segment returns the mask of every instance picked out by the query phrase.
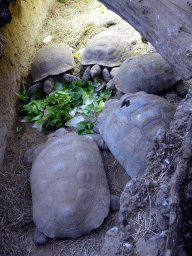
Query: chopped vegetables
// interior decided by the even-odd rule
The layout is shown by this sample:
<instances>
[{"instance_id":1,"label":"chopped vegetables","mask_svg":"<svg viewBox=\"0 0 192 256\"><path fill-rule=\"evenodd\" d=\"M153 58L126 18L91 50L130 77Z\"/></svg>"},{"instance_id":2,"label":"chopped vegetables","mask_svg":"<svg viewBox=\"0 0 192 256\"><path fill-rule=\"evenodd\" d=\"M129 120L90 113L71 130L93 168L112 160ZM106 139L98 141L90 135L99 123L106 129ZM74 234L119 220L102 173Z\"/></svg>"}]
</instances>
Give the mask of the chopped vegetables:
<instances>
[{"instance_id":1,"label":"chopped vegetables","mask_svg":"<svg viewBox=\"0 0 192 256\"><path fill-rule=\"evenodd\" d=\"M95 88L92 83L93 82L88 81L84 83L80 81L75 81L71 83L68 82L63 79L59 79L55 84L54 89L49 95L45 97L43 90L38 90L32 97L30 102L26 105L19 106L19 111L26 114L25 121L33 122L34 123L33 127L37 128L42 131L46 133L50 130L57 129L65 125L65 123L71 119L78 112L91 117L91 114L97 112L101 112L105 107L104 101L109 99L112 95L113 91L105 90L105 84L101 84ZM86 122L81 119L79 125L76 124L80 134L93 133L92 126L92 121L90 120ZM25 95L21 93L16 96L25 103L27 102ZM40 99L43 95L44 98Z\"/></svg>"}]
</instances>

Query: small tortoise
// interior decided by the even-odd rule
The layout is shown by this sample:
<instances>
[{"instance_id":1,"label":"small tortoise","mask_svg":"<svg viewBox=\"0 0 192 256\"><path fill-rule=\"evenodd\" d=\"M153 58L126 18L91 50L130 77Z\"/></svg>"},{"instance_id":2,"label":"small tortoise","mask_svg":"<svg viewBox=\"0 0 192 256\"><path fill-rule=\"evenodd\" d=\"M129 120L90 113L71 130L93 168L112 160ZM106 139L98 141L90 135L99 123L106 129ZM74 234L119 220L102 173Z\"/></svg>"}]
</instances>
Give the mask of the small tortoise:
<instances>
[{"instance_id":1,"label":"small tortoise","mask_svg":"<svg viewBox=\"0 0 192 256\"><path fill-rule=\"evenodd\" d=\"M144 91L151 94L157 94L169 88L177 83L181 78L169 65L161 56L159 53L150 53L146 54L140 55L129 58L125 61L123 63L120 67L115 73L113 80L114 85L116 88L124 93L134 93L140 91ZM108 85L107 83L107 89L111 89L111 83Z\"/></svg>"},{"instance_id":2,"label":"small tortoise","mask_svg":"<svg viewBox=\"0 0 192 256\"><path fill-rule=\"evenodd\" d=\"M47 45L40 49L37 53L32 62L31 67L31 73L33 80L33 82L38 82L28 90L28 95L33 94L34 91L40 88L43 84L44 90L48 95L52 90L54 85L54 81L53 76L64 73L63 76L64 79L69 81L80 80L80 79L74 76L70 75L65 72L69 71L74 69L75 63L71 48L66 44L62 43L58 44L56 43L52 43L54 44ZM44 81L44 83L41 82Z\"/></svg>"},{"instance_id":3,"label":"small tortoise","mask_svg":"<svg viewBox=\"0 0 192 256\"><path fill-rule=\"evenodd\" d=\"M114 30L110 30L108 31L103 31L94 37L87 45L85 49L81 58L81 64L89 67L86 69L82 78L83 81L89 80L91 77L93 78L97 76L102 72L102 76L107 83L111 78L108 69L113 67L120 66L126 59L129 55L130 51L130 46L126 39L118 32Z\"/></svg>"},{"instance_id":4,"label":"small tortoise","mask_svg":"<svg viewBox=\"0 0 192 256\"><path fill-rule=\"evenodd\" d=\"M63 127L64 132L57 137L49 138L45 144L39 146L33 154L33 161L30 179L33 205L33 219L37 229L34 237L36 245L46 242L46 236L52 238L62 238L67 237L76 238L88 233L97 228L101 225L105 217L108 215L110 203L110 195L107 180L99 150L91 137L87 136L80 136L74 133L67 133Z\"/></svg>"},{"instance_id":5,"label":"small tortoise","mask_svg":"<svg viewBox=\"0 0 192 256\"><path fill-rule=\"evenodd\" d=\"M168 128L170 122L174 116L175 108L171 103L167 102L164 98L143 92L138 92L134 94L128 93L122 96L120 100L112 99L106 102L106 108L98 117L97 125L100 133L103 139L114 156L126 171L131 178L143 176L147 165L147 155L153 146L153 140L160 130Z\"/></svg>"}]
</instances>

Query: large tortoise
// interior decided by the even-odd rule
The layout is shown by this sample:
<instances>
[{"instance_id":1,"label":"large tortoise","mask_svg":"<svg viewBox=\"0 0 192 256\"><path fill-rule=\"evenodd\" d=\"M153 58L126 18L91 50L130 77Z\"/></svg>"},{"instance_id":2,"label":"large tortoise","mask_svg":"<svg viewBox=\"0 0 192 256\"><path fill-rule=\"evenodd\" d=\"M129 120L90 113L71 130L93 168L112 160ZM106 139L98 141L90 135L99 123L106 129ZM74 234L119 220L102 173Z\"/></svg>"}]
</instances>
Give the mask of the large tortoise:
<instances>
[{"instance_id":1,"label":"large tortoise","mask_svg":"<svg viewBox=\"0 0 192 256\"><path fill-rule=\"evenodd\" d=\"M81 64L87 66L88 66L82 78L83 81L89 80L91 77L93 78L97 76L102 72L103 77L106 82L109 82L110 76L108 69L113 67L120 66L128 57L130 53L130 46L127 40L118 32L114 30L110 30L108 31L103 31L90 40L85 49L81 58Z\"/></svg>"},{"instance_id":2,"label":"large tortoise","mask_svg":"<svg viewBox=\"0 0 192 256\"><path fill-rule=\"evenodd\" d=\"M33 219L37 229L34 237L35 243L40 244L46 242L46 236L52 238L62 238L67 237L76 238L88 233L97 228L101 225L104 219L108 214L110 202L110 195L107 180L99 150L93 139L88 136L80 136L74 133L67 133L65 132L58 137L48 138L47 142L35 150L33 157L33 161L30 179L33 205ZM63 127L61 130L65 130Z\"/></svg>"},{"instance_id":3,"label":"large tortoise","mask_svg":"<svg viewBox=\"0 0 192 256\"><path fill-rule=\"evenodd\" d=\"M74 76L70 75L65 72L67 72L74 69L75 65L74 56L73 58L72 49L66 44L62 43L58 44L57 43L53 43L48 45L47 45L40 49L35 56L32 62L31 67L31 74L33 79L34 80L32 81L37 83L29 90L28 94L32 94L35 90L40 88L42 85L42 81L44 81L43 83L44 91L48 94L50 93L53 88L54 84L54 80L53 76L63 73L63 77L67 80L71 81L71 79L74 80L80 80L80 79Z\"/></svg>"},{"instance_id":4,"label":"large tortoise","mask_svg":"<svg viewBox=\"0 0 192 256\"><path fill-rule=\"evenodd\" d=\"M136 56L129 58L125 61L123 63L120 67L115 73L113 80L114 85L116 88L124 93L134 93L140 91L144 91L151 94L157 94L169 88L177 83L181 78L170 66L161 56L159 53L150 53ZM111 83L106 87L111 90Z\"/></svg>"},{"instance_id":5,"label":"large tortoise","mask_svg":"<svg viewBox=\"0 0 192 256\"><path fill-rule=\"evenodd\" d=\"M114 156L126 171L131 178L143 176L147 165L147 155L153 146L153 140L160 130L168 128L170 122L174 116L175 108L171 103L167 102L164 98L143 92L139 92L134 94L128 93L122 96L120 100L112 99L106 102L106 108L98 117L97 126L98 124L99 131L103 139Z\"/></svg>"}]
</instances>

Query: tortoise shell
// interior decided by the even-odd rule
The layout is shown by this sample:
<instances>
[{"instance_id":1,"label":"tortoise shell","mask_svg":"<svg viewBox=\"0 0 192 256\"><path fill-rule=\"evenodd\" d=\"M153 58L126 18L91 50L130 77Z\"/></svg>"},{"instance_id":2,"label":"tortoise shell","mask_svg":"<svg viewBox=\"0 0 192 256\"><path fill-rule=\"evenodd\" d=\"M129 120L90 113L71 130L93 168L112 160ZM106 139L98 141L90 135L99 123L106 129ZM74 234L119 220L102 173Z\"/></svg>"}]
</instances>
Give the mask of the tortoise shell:
<instances>
[{"instance_id":1,"label":"tortoise shell","mask_svg":"<svg viewBox=\"0 0 192 256\"><path fill-rule=\"evenodd\" d=\"M153 139L158 133L160 129L165 129L169 127L170 122L174 116L175 108L172 104L166 101L165 99L155 95L147 94L144 92L140 92L133 94L129 93L122 96L120 100L110 99L106 104L106 108L98 117L98 125L99 131L105 142L114 156L126 171L131 178L143 176L147 165L147 155L153 146Z\"/></svg>"},{"instance_id":2,"label":"tortoise shell","mask_svg":"<svg viewBox=\"0 0 192 256\"><path fill-rule=\"evenodd\" d=\"M49 76L50 75L56 75L62 73L63 73L72 69L75 67L75 63L71 48L66 44L62 43L61 44L53 43L54 44L47 45L40 49L37 53L32 62L31 67L31 74L33 79L33 83L41 80Z\"/></svg>"},{"instance_id":3,"label":"tortoise shell","mask_svg":"<svg viewBox=\"0 0 192 256\"><path fill-rule=\"evenodd\" d=\"M111 30L107 31L103 31L94 37L86 46L81 59L81 64L84 65L91 65L98 64L102 66L112 67L121 65L122 62L128 57L130 52L130 48L129 44L122 35L118 32L114 30Z\"/></svg>"},{"instance_id":4,"label":"tortoise shell","mask_svg":"<svg viewBox=\"0 0 192 256\"><path fill-rule=\"evenodd\" d=\"M135 93L139 91L144 91L151 94L157 94L169 88L177 83L181 78L169 65L161 56L159 53L149 53L132 57L123 62L118 71L115 75L113 79L116 88L124 93Z\"/></svg>"},{"instance_id":5,"label":"tortoise shell","mask_svg":"<svg viewBox=\"0 0 192 256\"><path fill-rule=\"evenodd\" d=\"M60 138L51 138L39 149L35 153L33 161L31 174L30 178L33 204L33 220L38 230L42 233L51 238L58 238L69 237L76 238L82 235L90 232L101 225L104 219L108 214L110 202L110 197L108 184L99 150L91 138L82 137L74 133L68 133Z\"/></svg>"}]
</instances>

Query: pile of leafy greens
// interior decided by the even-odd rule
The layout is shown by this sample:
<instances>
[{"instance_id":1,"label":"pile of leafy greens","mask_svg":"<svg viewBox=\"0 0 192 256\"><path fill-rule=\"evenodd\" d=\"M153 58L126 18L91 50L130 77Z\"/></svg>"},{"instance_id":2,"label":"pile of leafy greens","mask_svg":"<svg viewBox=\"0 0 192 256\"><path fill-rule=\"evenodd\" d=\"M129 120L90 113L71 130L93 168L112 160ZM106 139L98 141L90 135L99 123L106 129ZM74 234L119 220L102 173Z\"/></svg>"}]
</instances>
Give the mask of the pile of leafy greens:
<instances>
[{"instance_id":1,"label":"pile of leafy greens","mask_svg":"<svg viewBox=\"0 0 192 256\"><path fill-rule=\"evenodd\" d=\"M53 91L47 96L44 94L43 90L37 90L27 105L20 105L18 110L22 113L26 115L24 121L29 122L33 122L35 127L40 130L46 133L50 130L59 129L57 128L63 127L66 122L72 118L70 113L74 110L88 116L91 116L91 114L97 112L101 112L105 107L104 101L109 99L112 95L114 91L105 89L105 84L96 83L96 88L91 81L84 82L76 81L71 83L63 79L59 79L55 84ZM76 128L79 129L79 134L83 134L92 132L91 128L92 122L90 119L88 122L81 122ZM23 93L17 94L18 98L26 103L26 98Z\"/></svg>"}]
</instances>

